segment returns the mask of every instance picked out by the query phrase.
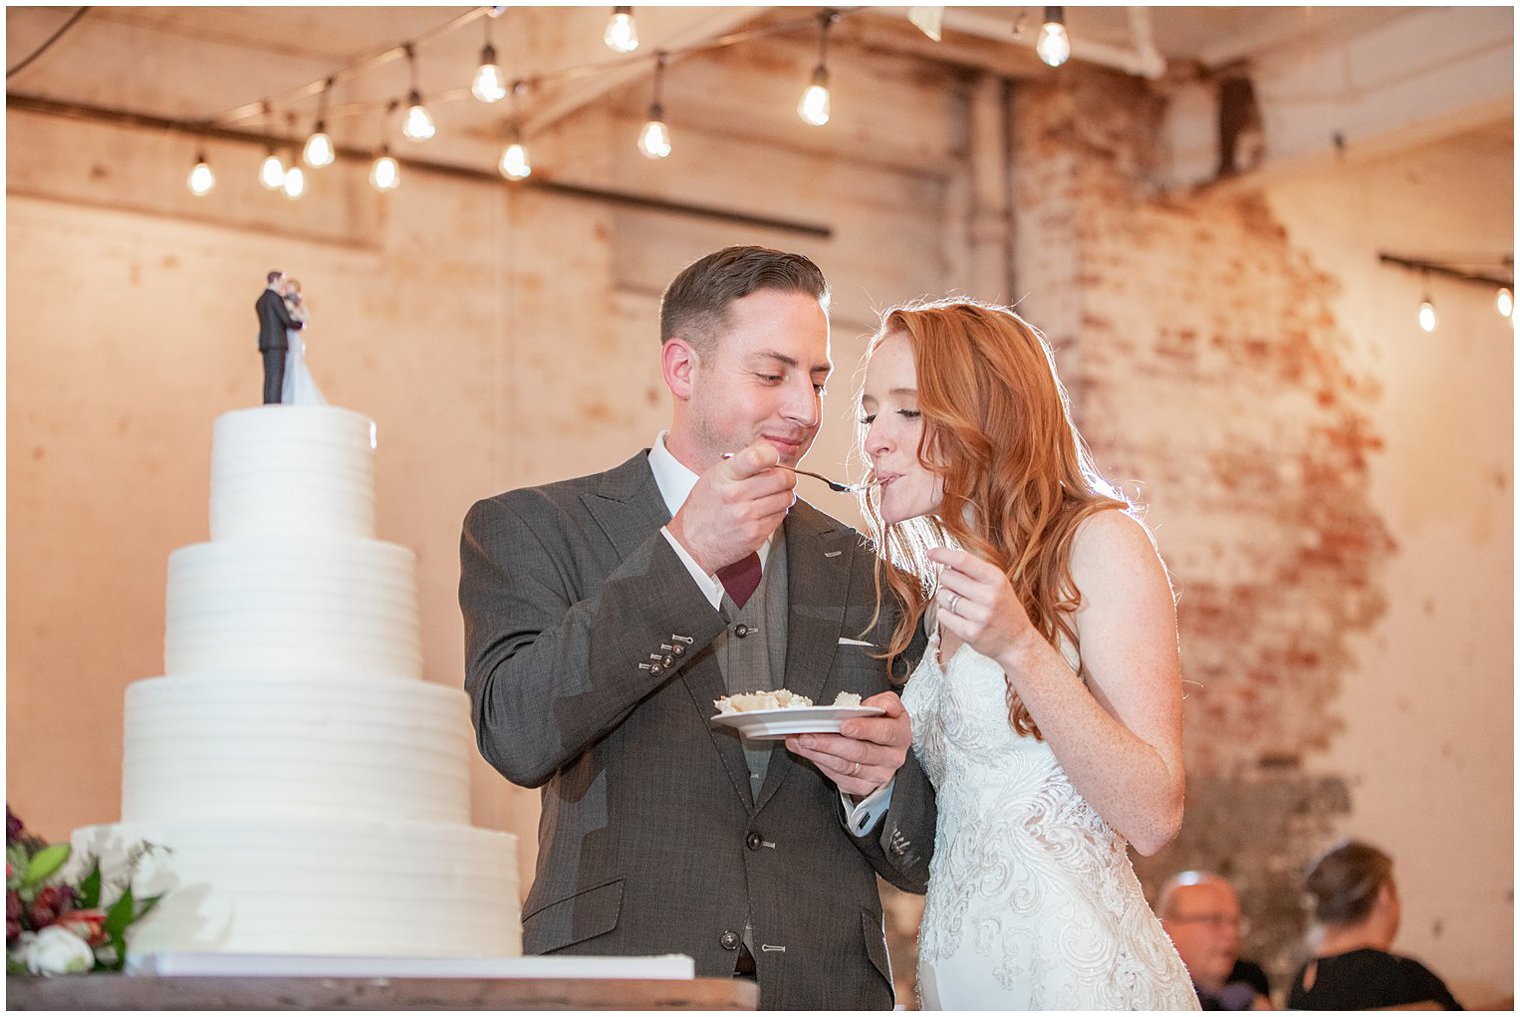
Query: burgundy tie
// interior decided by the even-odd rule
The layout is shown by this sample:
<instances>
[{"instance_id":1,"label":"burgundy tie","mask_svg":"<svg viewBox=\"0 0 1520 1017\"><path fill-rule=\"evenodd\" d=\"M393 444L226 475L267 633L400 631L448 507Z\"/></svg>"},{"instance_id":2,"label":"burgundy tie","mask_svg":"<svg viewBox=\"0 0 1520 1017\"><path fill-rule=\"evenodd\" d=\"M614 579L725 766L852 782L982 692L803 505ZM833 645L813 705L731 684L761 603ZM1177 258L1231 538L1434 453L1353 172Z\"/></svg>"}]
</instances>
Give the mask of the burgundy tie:
<instances>
[{"instance_id":1,"label":"burgundy tie","mask_svg":"<svg viewBox=\"0 0 1520 1017\"><path fill-rule=\"evenodd\" d=\"M759 585L762 574L761 563L757 552L751 552L748 556L718 570L717 575L730 596L741 609Z\"/></svg>"}]
</instances>

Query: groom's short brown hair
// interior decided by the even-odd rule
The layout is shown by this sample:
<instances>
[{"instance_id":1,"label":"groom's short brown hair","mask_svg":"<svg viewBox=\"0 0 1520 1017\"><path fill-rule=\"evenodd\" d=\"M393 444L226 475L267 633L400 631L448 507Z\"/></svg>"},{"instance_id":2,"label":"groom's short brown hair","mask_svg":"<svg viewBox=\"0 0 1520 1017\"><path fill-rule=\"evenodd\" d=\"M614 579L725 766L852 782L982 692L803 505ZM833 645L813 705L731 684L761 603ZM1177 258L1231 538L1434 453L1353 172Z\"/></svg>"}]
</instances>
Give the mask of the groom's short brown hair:
<instances>
[{"instance_id":1,"label":"groom's short brown hair","mask_svg":"<svg viewBox=\"0 0 1520 1017\"><path fill-rule=\"evenodd\" d=\"M713 350L718 332L727 322L728 304L759 290L802 293L816 298L827 312L830 291L821 270L806 256L757 246L731 246L703 257L682 270L665 290L660 304L661 345L678 336L691 344L701 358Z\"/></svg>"}]
</instances>

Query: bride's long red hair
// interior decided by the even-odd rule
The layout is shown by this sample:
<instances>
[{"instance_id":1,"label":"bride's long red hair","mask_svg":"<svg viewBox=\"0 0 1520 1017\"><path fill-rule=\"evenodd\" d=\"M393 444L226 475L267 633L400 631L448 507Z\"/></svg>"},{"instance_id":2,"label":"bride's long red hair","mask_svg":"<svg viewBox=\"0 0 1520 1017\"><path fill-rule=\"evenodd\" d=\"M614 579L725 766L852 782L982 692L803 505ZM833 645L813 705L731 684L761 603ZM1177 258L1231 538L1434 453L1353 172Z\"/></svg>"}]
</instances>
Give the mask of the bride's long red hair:
<instances>
[{"instance_id":1,"label":"bride's long red hair","mask_svg":"<svg viewBox=\"0 0 1520 1017\"><path fill-rule=\"evenodd\" d=\"M868 349L868 358L890 335L905 335L913 351L923 432L916 454L921 465L943 478L943 498L937 513L887 526L880 515L878 488L860 494L862 511L877 547L876 586L879 613L885 584L902 607L887 652L889 663L906 651L933 594L935 579L926 551L944 545L961 547L1003 569L1035 628L1059 650L1063 639L1081 654L1072 616L1082 601L1070 571L1072 538L1083 519L1103 509L1133 509L1097 472L1088 448L1072 422L1068 396L1057 375L1052 351L1040 332L1011 310L963 298L905 305L886 311ZM1041 737L1037 726L1010 683L1007 689L1009 723L1018 734ZM865 427L861 428L857 453L864 454Z\"/></svg>"}]
</instances>

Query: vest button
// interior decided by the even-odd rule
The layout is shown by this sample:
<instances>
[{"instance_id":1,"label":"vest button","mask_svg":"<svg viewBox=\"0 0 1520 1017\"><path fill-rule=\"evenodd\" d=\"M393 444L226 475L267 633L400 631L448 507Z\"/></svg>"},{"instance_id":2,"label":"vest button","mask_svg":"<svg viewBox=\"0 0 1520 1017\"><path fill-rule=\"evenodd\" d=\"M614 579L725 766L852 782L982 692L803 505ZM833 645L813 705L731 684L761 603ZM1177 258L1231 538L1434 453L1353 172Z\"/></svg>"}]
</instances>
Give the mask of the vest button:
<instances>
[{"instance_id":1,"label":"vest button","mask_svg":"<svg viewBox=\"0 0 1520 1017\"><path fill-rule=\"evenodd\" d=\"M746 623L738 623L734 629L734 634L740 638L744 638L750 631Z\"/></svg>"},{"instance_id":2,"label":"vest button","mask_svg":"<svg viewBox=\"0 0 1520 1017\"><path fill-rule=\"evenodd\" d=\"M740 943L740 936L736 933L732 931L726 931L719 937L719 942L721 947L726 950L732 951L737 949Z\"/></svg>"},{"instance_id":3,"label":"vest button","mask_svg":"<svg viewBox=\"0 0 1520 1017\"><path fill-rule=\"evenodd\" d=\"M750 832L747 836L745 842L747 847L753 851L759 850L763 842L762 836L757 832Z\"/></svg>"}]
</instances>

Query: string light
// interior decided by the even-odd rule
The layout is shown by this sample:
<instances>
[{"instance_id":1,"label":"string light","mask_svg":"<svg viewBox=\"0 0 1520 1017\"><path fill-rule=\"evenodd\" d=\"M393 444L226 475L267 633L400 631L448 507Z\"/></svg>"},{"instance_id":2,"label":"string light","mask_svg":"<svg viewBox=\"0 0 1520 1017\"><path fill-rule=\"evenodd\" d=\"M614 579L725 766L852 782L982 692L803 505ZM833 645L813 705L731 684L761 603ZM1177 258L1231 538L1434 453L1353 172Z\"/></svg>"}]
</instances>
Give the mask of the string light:
<instances>
[{"instance_id":1,"label":"string light","mask_svg":"<svg viewBox=\"0 0 1520 1017\"><path fill-rule=\"evenodd\" d=\"M203 152L197 152L195 163L188 177L187 183L191 192L198 197L208 193L215 187L215 176Z\"/></svg>"},{"instance_id":2,"label":"string light","mask_svg":"<svg viewBox=\"0 0 1520 1017\"><path fill-rule=\"evenodd\" d=\"M369 180L377 191L386 192L393 191L399 186L400 180L399 166L396 160L391 156L388 144L384 144L372 164Z\"/></svg>"},{"instance_id":3,"label":"string light","mask_svg":"<svg viewBox=\"0 0 1520 1017\"><path fill-rule=\"evenodd\" d=\"M473 80L471 90L476 99L487 104L498 102L507 95L496 54L491 38L491 21L498 15L494 14L484 20L485 30L485 43L481 52L480 63Z\"/></svg>"},{"instance_id":4,"label":"string light","mask_svg":"<svg viewBox=\"0 0 1520 1017\"><path fill-rule=\"evenodd\" d=\"M828 86L827 53L829 30L839 14L835 11L827 11L820 15L820 40L819 61L813 72L811 83L803 92L798 105L798 114L805 123L817 127L825 126L831 118L831 99Z\"/></svg>"},{"instance_id":5,"label":"string light","mask_svg":"<svg viewBox=\"0 0 1520 1017\"><path fill-rule=\"evenodd\" d=\"M603 35L603 41L608 48L615 52L624 54L633 52L638 48L639 42L631 6L614 6Z\"/></svg>"},{"instance_id":6,"label":"string light","mask_svg":"<svg viewBox=\"0 0 1520 1017\"><path fill-rule=\"evenodd\" d=\"M1513 318L1514 304L1513 292L1507 287L1500 287L1496 294L1496 307L1500 315L1506 318Z\"/></svg>"},{"instance_id":7,"label":"string light","mask_svg":"<svg viewBox=\"0 0 1520 1017\"><path fill-rule=\"evenodd\" d=\"M1071 53L1071 41L1064 22L1064 6L1047 6L1036 44L1036 51L1042 61L1052 67L1059 67L1067 61Z\"/></svg>"},{"instance_id":8,"label":"string light","mask_svg":"<svg viewBox=\"0 0 1520 1017\"><path fill-rule=\"evenodd\" d=\"M212 123L234 122L262 112L265 118L266 153L259 170L261 186L296 197L302 194L308 181L304 170L293 180L286 179L298 161L313 170L335 163L337 151L325 127L328 102L333 85L378 64L403 56L408 60L410 78L401 133L412 141L434 138L437 128L419 89L416 44L480 18L496 19L506 11L505 5L474 9L415 38L367 56L321 79L214 117ZM721 49L762 36L794 32L813 20L820 26L820 60L798 105L799 115L809 124L822 127L831 117L827 52L829 29L836 20L855 11L830 8L818 15L781 22L681 48L679 54ZM639 138L639 150L651 159L667 158L673 148L660 97L662 73L672 52L660 51L656 72L655 100ZM523 90L527 83L518 80L505 89L487 20L485 41L470 91L482 102L494 102ZM274 102L294 101L315 94L319 97L313 129L296 155L295 112L286 112L292 124L282 144L267 124ZM633 53L639 44L632 6L612 7L603 40L618 53ZM371 163L370 182L380 191L398 188L401 170L382 134L382 145ZM527 147L517 135L501 152L497 167L510 179L521 179L532 173ZM591 63L534 76L533 82L581 77L617 65ZM210 166L199 159L186 182L195 194L204 194L216 185ZM403 105L392 99L385 110L387 116ZM514 113L510 122L519 123L521 118Z\"/></svg>"},{"instance_id":9,"label":"string light","mask_svg":"<svg viewBox=\"0 0 1520 1017\"><path fill-rule=\"evenodd\" d=\"M260 166L260 182L267 189L274 191L282 189L285 175L285 168L272 143L266 143L266 156ZM263 106L265 133L267 137L271 132L269 121L272 111L270 103L265 102Z\"/></svg>"},{"instance_id":10,"label":"string light","mask_svg":"<svg viewBox=\"0 0 1520 1017\"><path fill-rule=\"evenodd\" d=\"M1417 319L1420 327L1427 333L1433 333L1437 326L1437 317L1435 308L1429 292L1429 275L1426 271L1425 280L1424 297L1418 312Z\"/></svg>"},{"instance_id":11,"label":"string light","mask_svg":"<svg viewBox=\"0 0 1520 1017\"><path fill-rule=\"evenodd\" d=\"M424 141L433 137L436 132L434 123L424 104L417 83L417 67L413 43L405 43L404 50L410 67L411 85L407 101L408 105L403 125L402 133L407 138L416 141Z\"/></svg>"},{"instance_id":12,"label":"string light","mask_svg":"<svg viewBox=\"0 0 1520 1017\"><path fill-rule=\"evenodd\" d=\"M298 166L292 165L285 175L282 188L287 198L294 200L299 198L304 192L305 184L304 171Z\"/></svg>"},{"instance_id":13,"label":"string light","mask_svg":"<svg viewBox=\"0 0 1520 1017\"><path fill-rule=\"evenodd\" d=\"M641 131L638 142L638 148L645 157L654 160L666 158L672 150L669 133L663 118L663 109L661 101L663 78L668 55L662 50L658 55L654 77L653 96L648 112L648 119Z\"/></svg>"},{"instance_id":14,"label":"string light","mask_svg":"<svg viewBox=\"0 0 1520 1017\"><path fill-rule=\"evenodd\" d=\"M527 147L522 139L521 130L516 118L518 97L526 93L527 85L523 80L515 80L509 90L513 112L512 119L503 123L511 122L510 141L505 147L498 162L498 171L510 181L519 181L528 177L532 171L531 163Z\"/></svg>"},{"instance_id":15,"label":"string light","mask_svg":"<svg viewBox=\"0 0 1520 1017\"><path fill-rule=\"evenodd\" d=\"M314 168L322 168L332 164L335 158L334 148L326 131L326 114L328 95L333 83L333 78L328 78L320 95L317 117L313 132L307 139L303 149L302 160L307 166Z\"/></svg>"},{"instance_id":16,"label":"string light","mask_svg":"<svg viewBox=\"0 0 1520 1017\"><path fill-rule=\"evenodd\" d=\"M285 171L283 163L271 146L267 150L267 154L261 165L260 174L260 181L265 188L272 190L280 190L283 186Z\"/></svg>"},{"instance_id":17,"label":"string light","mask_svg":"<svg viewBox=\"0 0 1520 1017\"><path fill-rule=\"evenodd\" d=\"M392 157L386 137L386 126L390 116L398 105L393 99L382 113L380 124L380 147L372 164L369 176L370 183L376 190L383 193L393 191L399 186L400 180L399 166L396 160Z\"/></svg>"},{"instance_id":18,"label":"string light","mask_svg":"<svg viewBox=\"0 0 1520 1017\"><path fill-rule=\"evenodd\" d=\"M530 175L532 171L528 151L521 139L519 132L514 129L512 141L504 149L497 168L507 179L516 181L524 179Z\"/></svg>"}]
</instances>

